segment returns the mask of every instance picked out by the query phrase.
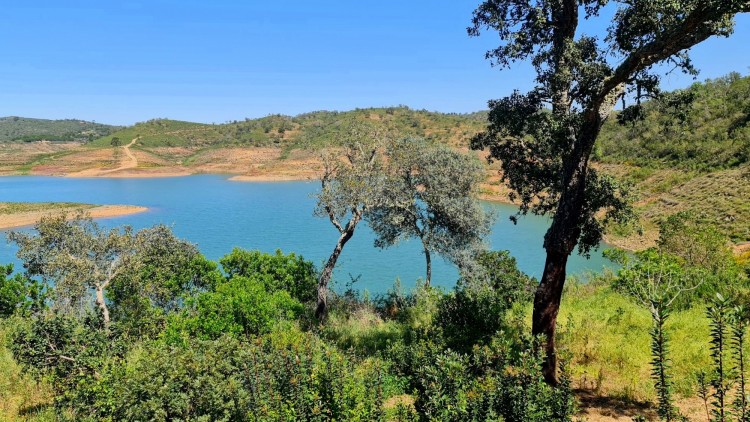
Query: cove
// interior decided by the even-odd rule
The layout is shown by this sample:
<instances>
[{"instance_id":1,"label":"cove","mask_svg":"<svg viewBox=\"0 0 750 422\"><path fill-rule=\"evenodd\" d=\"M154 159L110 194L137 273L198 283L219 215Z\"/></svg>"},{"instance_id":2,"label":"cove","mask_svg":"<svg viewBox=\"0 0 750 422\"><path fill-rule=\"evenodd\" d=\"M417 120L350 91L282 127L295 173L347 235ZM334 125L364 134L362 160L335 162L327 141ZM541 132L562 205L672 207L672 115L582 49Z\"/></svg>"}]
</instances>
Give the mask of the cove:
<instances>
[{"instance_id":1,"label":"cove","mask_svg":"<svg viewBox=\"0 0 750 422\"><path fill-rule=\"evenodd\" d=\"M100 224L110 227L128 224L137 229L160 223L171 226L177 235L196 244L207 257L216 260L236 247L272 252L279 248L285 253L294 252L312 261L320 268L334 247L338 234L329 221L312 215L315 202L310 195L319 189L319 182L232 182L222 175L198 175L184 177L141 179L82 179L28 176L0 177L0 201L27 202L53 202L62 201L101 204L121 204L146 206L150 211L128 216L98 220ZM366 224L360 224L350 242L346 245L334 274L334 288L341 290L351 279L357 279L354 288L376 294L386 292L398 277L405 288L413 286L418 278L424 277L424 258L418 241L408 241L390 249L380 250L373 246L374 236ZM507 218L518 210L515 206L488 202L484 205L496 214L497 218L488 241L492 249L507 250L517 259L520 269L536 278L540 277L545 257L541 242L550 222L547 218L531 215L523 217L516 226ZM601 250L592 252L590 260L574 254L568 262L568 274L580 274L614 266L601 256ZM436 256L433 260L433 285L452 288L458 275L455 267ZM5 241L5 232L0 232L3 238L0 248L0 263L15 263L19 269L14 247Z\"/></svg>"}]
</instances>

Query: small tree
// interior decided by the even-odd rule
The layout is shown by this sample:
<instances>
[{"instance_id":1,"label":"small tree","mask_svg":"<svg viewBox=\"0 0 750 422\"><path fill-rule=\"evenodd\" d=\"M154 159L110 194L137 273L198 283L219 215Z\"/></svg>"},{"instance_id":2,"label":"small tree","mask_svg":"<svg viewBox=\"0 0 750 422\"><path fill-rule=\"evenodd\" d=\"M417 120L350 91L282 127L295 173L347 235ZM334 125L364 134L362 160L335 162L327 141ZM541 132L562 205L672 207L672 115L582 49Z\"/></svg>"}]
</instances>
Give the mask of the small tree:
<instances>
[{"instance_id":1,"label":"small tree","mask_svg":"<svg viewBox=\"0 0 750 422\"><path fill-rule=\"evenodd\" d=\"M367 214L368 223L377 235L375 245L382 248L391 246L403 239L418 238L421 242L426 262L426 284L429 285L432 277L431 251L442 255L460 266L468 256L465 252L476 248L489 232L490 219L477 200L478 187L485 175L484 170L478 160L447 147L431 144L421 138L408 138L392 143L387 150L387 175L382 203Z\"/></svg>"},{"instance_id":2,"label":"small tree","mask_svg":"<svg viewBox=\"0 0 750 422\"><path fill-rule=\"evenodd\" d=\"M706 312L710 322L710 343L711 357L713 361L715 370L715 374L711 384L714 390L713 395L714 399L712 413L714 421L721 422L727 421L729 416L726 408L728 404L728 394L731 389L733 380L729 373L730 367L727 362L725 354L728 346L728 331L731 321L732 304L730 300L717 293L715 297L707 308Z\"/></svg>"},{"instance_id":3,"label":"small tree","mask_svg":"<svg viewBox=\"0 0 750 422\"><path fill-rule=\"evenodd\" d=\"M119 137L112 137L110 143L113 147L117 147L121 145L121 141Z\"/></svg>"},{"instance_id":4,"label":"small tree","mask_svg":"<svg viewBox=\"0 0 750 422\"><path fill-rule=\"evenodd\" d=\"M81 305L88 291L94 291L94 302L100 311L105 327L109 327L110 319L109 308L105 299L105 292L115 278L128 268L132 269L135 252L135 237L131 228L105 230L91 219L79 214L71 221L66 221L66 214L43 217L35 226L36 235L18 232L11 232L8 238L19 246L17 255L22 262L29 276L40 276L47 281L53 281L55 296L55 306L72 310Z\"/></svg>"},{"instance_id":5,"label":"small tree","mask_svg":"<svg viewBox=\"0 0 750 422\"><path fill-rule=\"evenodd\" d=\"M340 151L327 151L323 157L323 174L321 180L321 191L316 194L317 204L314 212L316 216L328 218L340 235L332 252L321 272L318 283L316 314L317 318L324 318L327 312L328 285L332 276L333 270L345 244L351 239L357 226L368 210L380 202L382 191L382 167L378 155L378 149L384 138L376 129L366 126L359 126L350 128L343 142L343 160L340 155Z\"/></svg>"},{"instance_id":6,"label":"small tree","mask_svg":"<svg viewBox=\"0 0 750 422\"><path fill-rule=\"evenodd\" d=\"M621 270L614 284L615 288L629 295L648 310L652 319L651 339L652 369L652 376L658 399L657 412L661 418L667 421L679 420L679 415L675 407L672 394L671 363L669 356L669 343L665 325L673 304L682 293L697 288L700 283L684 271L676 258L651 249L638 253L635 262Z\"/></svg>"}]
</instances>

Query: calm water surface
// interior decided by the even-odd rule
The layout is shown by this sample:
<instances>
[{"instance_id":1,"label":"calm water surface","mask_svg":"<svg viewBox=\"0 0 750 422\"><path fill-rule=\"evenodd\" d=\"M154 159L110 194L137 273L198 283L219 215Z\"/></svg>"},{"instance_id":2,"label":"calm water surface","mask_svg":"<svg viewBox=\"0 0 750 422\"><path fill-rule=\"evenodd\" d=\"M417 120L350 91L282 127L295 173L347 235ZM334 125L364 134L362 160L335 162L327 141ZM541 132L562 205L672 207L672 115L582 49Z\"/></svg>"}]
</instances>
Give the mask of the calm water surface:
<instances>
[{"instance_id":1,"label":"calm water surface","mask_svg":"<svg viewBox=\"0 0 750 422\"><path fill-rule=\"evenodd\" d=\"M146 213L100 220L105 226L131 225L137 229L160 223L170 225L179 236L197 244L201 251L211 259L217 259L230 251L234 246L271 252L278 249L299 254L321 266L334 247L338 234L330 222L312 215L315 202L309 195L319 188L319 182L288 182L254 183L229 182L226 176L201 175L185 177L146 179L76 179L28 176L0 177L0 201L54 202L63 201L102 204L125 204L149 207ZM360 277L354 287L374 293L385 292L398 277L404 286L412 286L417 279L424 276L424 261L419 242L407 241L394 248L382 250L373 247L373 234L365 224L360 224L354 236L345 247L334 275L338 288L354 277ZM514 225L507 218L517 209L510 205L486 203L498 216L489 241L492 249L509 249L522 270L536 277L540 277L544 262L543 237L549 223L547 218L527 216ZM578 274L588 271L598 271L611 264L595 251L590 260L577 256L572 256L567 267L570 274ZM457 277L457 271L450 263L433 258L433 284L452 288ZM0 263L17 262L14 247L3 240L6 234L0 231Z\"/></svg>"}]
</instances>

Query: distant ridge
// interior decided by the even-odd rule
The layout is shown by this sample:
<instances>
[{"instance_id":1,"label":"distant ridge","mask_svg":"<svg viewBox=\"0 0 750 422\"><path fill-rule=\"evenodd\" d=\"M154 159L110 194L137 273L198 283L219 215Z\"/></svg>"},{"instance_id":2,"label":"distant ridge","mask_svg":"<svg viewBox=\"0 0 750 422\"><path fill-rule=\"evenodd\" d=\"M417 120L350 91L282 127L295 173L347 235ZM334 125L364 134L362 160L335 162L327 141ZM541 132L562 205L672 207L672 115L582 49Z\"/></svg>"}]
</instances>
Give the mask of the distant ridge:
<instances>
[{"instance_id":1,"label":"distant ridge","mask_svg":"<svg viewBox=\"0 0 750 422\"><path fill-rule=\"evenodd\" d=\"M121 128L120 127L75 119L54 120L9 116L0 118L0 142L32 142L39 141L62 142L88 142L109 134Z\"/></svg>"},{"instance_id":2,"label":"distant ridge","mask_svg":"<svg viewBox=\"0 0 750 422\"><path fill-rule=\"evenodd\" d=\"M292 116L276 114L260 118L237 120L219 124L207 124L165 119L154 119L136 124L104 136L94 142L94 146L110 146L114 137L121 141L139 138L139 145L146 147L204 147L208 146L287 147L303 147L315 149L327 145L341 137L350 125L360 122L368 122L392 130L402 136L419 136L455 146L467 146L469 138L486 126L487 112L479 112L463 114L415 110L405 106L364 108L347 111L315 111Z\"/></svg>"}]
</instances>

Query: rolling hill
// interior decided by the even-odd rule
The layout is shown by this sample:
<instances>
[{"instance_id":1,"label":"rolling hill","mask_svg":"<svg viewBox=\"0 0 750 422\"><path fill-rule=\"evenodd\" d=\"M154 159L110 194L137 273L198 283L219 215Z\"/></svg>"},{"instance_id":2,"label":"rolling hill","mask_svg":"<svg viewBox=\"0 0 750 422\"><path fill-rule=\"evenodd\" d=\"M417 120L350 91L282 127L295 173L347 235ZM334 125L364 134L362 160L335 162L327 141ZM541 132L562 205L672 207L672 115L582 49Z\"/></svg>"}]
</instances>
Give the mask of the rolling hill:
<instances>
[{"instance_id":1,"label":"rolling hill","mask_svg":"<svg viewBox=\"0 0 750 422\"><path fill-rule=\"evenodd\" d=\"M30 142L39 141L62 142L88 142L110 134L120 128L115 126L73 119L58 120L38 119L11 116L0 118L0 142Z\"/></svg>"},{"instance_id":2,"label":"rolling hill","mask_svg":"<svg viewBox=\"0 0 750 422\"><path fill-rule=\"evenodd\" d=\"M0 140L92 140L81 147L65 143L15 142L7 145L0 153L0 174L102 175L127 177L179 175L201 173L225 173L239 175L246 180L279 180L316 178L320 167L318 150L335 145L351 124L366 122L401 136L420 136L462 149L467 149L470 138L485 127L487 113L455 114L432 112L400 106L337 111L317 111L294 116L275 115L220 124L206 124L163 119L154 119L127 127L117 127L73 120L52 121L38 119L0 118ZM637 249L653 244L659 221L678 211L692 211L700 222L716 225L734 241L738 243L750 241L750 78L733 73L722 78L696 83L687 89L665 94L664 99L644 102L635 111L631 108L617 112L605 125L594 155L595 166L632 184L640 195L636 206L642 221L631 227L612 227L607 239L621 246ZM486 192L494 199L506 200L505 190L496 185L496 164L489 168ZM127 159L121 148L134 140L127 151ZM123 166L124 159L132 160L133 165Z\"/></svg>"}]
</instances>

